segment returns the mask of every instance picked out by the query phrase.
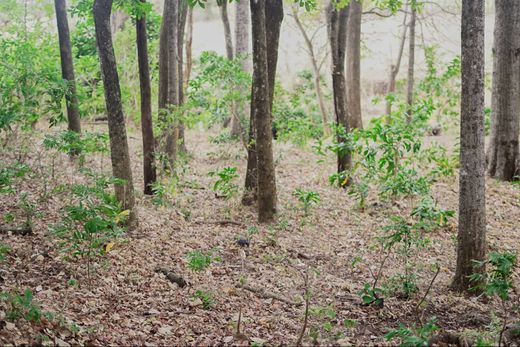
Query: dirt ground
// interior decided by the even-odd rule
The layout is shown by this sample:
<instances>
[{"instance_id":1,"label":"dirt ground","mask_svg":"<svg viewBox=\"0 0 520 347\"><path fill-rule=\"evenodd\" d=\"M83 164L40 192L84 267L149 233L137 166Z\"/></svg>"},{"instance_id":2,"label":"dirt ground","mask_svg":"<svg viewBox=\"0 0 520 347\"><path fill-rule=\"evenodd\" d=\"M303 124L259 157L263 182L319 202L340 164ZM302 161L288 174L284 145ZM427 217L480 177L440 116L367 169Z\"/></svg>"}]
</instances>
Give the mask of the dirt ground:
<instances>
[{"instance_id":1,"label":"dirt ground","mask_svg":"<svg viewBox=\"0 0 520 347\"><path fill-rule=\"evenodd\" d=\"M191 158L185 166L171 207L154 206L149 198L138 193L139 227L114 244L113 249L95 265L92 283L87 283L84 263L64 261L49 233L49 226L56 222L64 203L62 194L55 194L37 204L39 214L34 223L34 234L26 236L1 235L0 240L12 247L5 262L1 264L2 290L31 289L42 310L53 312L80 326L79 333L47 321L31 325L21 320L15 324L1 322L0 343L31 344L44 334L57 344L133 345L214 345L243 343L234 337L239 314L241 310L241 331L252 345L294 345L302 328L304 313L304 274L309 267L310 304L312 308L304 344L313 344L309 331L320 345L386 345L384 334L401 323L411 324L419 319L415 309L434 275L431 265L438 262L441 266L440 272L421 308L423 320L437 316L437 325L444 330L472 336L478 332L489 331L500 315L499 303L461 297L448 289L455 265L456 217L447 226L430 234L431 244L417 256L420 292L408 299L392 297L385 298L383 307L363 306L357 294L365 282L372 283L371 271L377 273L382 255L374 238L380 236L391 215L409 211L406 200L391 204L374 204L375 200L369 201L365 212L357 209L353 200L343 191L328 185L327 177L335 170L333 157L322 162L310 147L303 149L290 144L276 143L275 150L279 211L277 223L269 226L257 224L254 208L240 206L239 197L228 200L217 198L211 188L215 178L207 176L209 171L228 166L236 166L241 177L237 182L241 187L245 171L245 150L236 144L209 144L207 130L190 130L187 143ZM487 180L488 240L490 250L519 249L520 186ZM456 176L434 184L433 193L442 208L457 210L458 188ZM193 250L215 250L221 259L202 272L194 272L186 266L186 253ZM82 180L75 166L63 154L55 162L56 181L47 181L49 192L55 182L77 182ZM322 201L305 216L292 193L298 187L319 192ZM130 136L134 177L138 192L142 191L141 142L135 130ZM29 141L27 162L32 168L48 165L47 156L40 148L41 139ZM42 192L42 178L34 172L20 188L34 198ZM188 281L188 287L180 288L155 270L159 267L168 268ZM192 297L197 289L211 292L216 302L209 311ZM397 255L391 255L383 269L381 281L385 281L402 266ZM4 193L0 198L1 215L15 210L16 198ZM109 159L89 158L85 166L110 172ZM258 233L252 236L250 247L242 248L235 242L253 226L258 227ZM17 151L2 152L2 163L13 161ZM258 291L243 290L237 285L244 282ZM68 285L69 279L77 279L80 287ZM5 314L6 306L3 302L0 314ZM355 321L345 327L344 320ZM519 280L517 272L514 279L517 286ZM361 260L355 267L352 261Z\"/></svg>"}]
</instances>

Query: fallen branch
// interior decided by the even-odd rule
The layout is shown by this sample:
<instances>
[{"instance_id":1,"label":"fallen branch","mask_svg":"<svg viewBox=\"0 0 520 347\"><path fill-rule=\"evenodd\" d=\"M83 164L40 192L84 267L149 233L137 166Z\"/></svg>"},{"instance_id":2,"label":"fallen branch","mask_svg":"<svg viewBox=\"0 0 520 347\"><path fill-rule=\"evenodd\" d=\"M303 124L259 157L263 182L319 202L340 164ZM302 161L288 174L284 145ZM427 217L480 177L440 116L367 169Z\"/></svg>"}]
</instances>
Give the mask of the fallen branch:
<instances>
[{"instance_id":1,"label":"fallen branch","mask_svg":"<svg viewBox=\"0 0 520 347\"><path fill-rule=\"evenodd\" d=\"M166 277L170 282L175 283L181 288L183 288L188 285L187 284L187 283L181 276L177 275L172 271L166 268L160 268L160 267L155 269L155 273L160 273L166 276Z\"/></svg>"},{"instance_id":2,"label":"fallen branch","mask_svg":"<svg viewBox=\"0 0 520 347\"><path fill-rule=\"evenodd\" d=\"M197 224L210 224L225 225L229 225L246 226L242 223L237 221L229 220L220 220L218 221L195 221L192 223Z\"/></svg>"},{"instance_id":3,"label":"fallen branch","mask_svg":"<svg viewBox=\"0 0 520 347\"><path fill-rule=\"evenodd\" d=\"M0 233L10 233L14 235L19 235L23 236L30 235L33 233L32 228L29 226L24 226L22 227L0 227Z\"/></svg>"},{"instance_id":4,"label":"fallen branch","mask_svg":"<svg viewBox=\"0 0 520 347\"><path fill-rule=\"evenodd\" d=\"M242 289L247 290L256 294L262 298L267 299L271 299L275 300L291 305L297 306L301 306L302 304L301 302L297 302L289 300L279 295L267 292L262 288L257 288L243 284L237 284L237 287Z\"/></svg>"}]
</instances>

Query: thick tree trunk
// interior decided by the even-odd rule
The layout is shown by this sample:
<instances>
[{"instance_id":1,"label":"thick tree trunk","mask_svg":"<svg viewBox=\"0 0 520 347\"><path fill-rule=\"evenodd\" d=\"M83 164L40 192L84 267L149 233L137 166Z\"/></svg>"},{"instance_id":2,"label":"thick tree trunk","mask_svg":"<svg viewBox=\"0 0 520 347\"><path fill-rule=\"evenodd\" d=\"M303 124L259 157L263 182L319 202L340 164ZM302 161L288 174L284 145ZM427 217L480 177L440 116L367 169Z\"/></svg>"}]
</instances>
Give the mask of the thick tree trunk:
<instances>
[{"instance_id":1,"label":"thick tree trunk","mask_svg":"<svg viewBox=\"0 0 520 347\"><path fill-rule=\"evenodd\" d=\"M114 177L124 180L124 184L115 184L115 192L117 199L122 203L124 210L130 210L130 214L128 224L132 227L136 225L137 221L137 215L134 209L135 202L130 159L124 116L123 111L119 81L110 28L110 17L112 5L112 0L95 0L93 10L97 43L104 86L110 142L112 169Z\"/></svg>"},{"instance_id":2,"label":"thick tree trunk","mask_svg":"<svg viewBox=\"0 0 520 347\"><path fill-rule=\"evenodd\" d=\"M250 72L251 66L250 68L249 45L249 0L242 0L236 3L236 7L235 40L236 38L235 47L235 57L241 59L242 63L242 69L247 72ZM247 107L244 105L236 105L236 116L232 117L230 136L235 137L241 136L242 128L240 121L243 118L247 117Z\"/></svg>"},{"instance_id":3,"label":"thick tree trunk","mask_svg":"<svg viewBox=\"0 0 520 347\"><path fill-rule=\"evenodd\" d=\"M257 155L258 189L258 214L259 222L264 223L273 221L276 211L277 198L275 172L272 145L272 121L271 108L274 91L274 84L276 69L280 25L283 18L283 5L282 0L267 1L263 0L251 1L251 12L253 43L253 86L251 115L255 118L257 133L256 143Z\"/></svg>"},{"instance_id":4,"label":"thick tree trunk","mask_svg":"<svg viewBox=\"0 0 520 347\"><path fill-rule=\"evenodd\" d=\"M391 65L389 82L388 87L387 94L395 93L396 89L396 79L399 72L405 44L406 39L408 30L408 26L406 25L407 11L404 16L403 23L403 32L401 38L397 59L395 65ZM389 115L391 114L391 110L392 102L389 100L387 100L386 107L386 114Z\"/></svg>"},{"instance_id":5,"label":"thick tree trunk","mask_svg":"<svg viewBox=\"0 0 520 347\"><path fill-rule=\"evenodd\" d=\"M60 49L62 77L66 82L68 87L68 93L65 95L68 121L68 130L81 133L81 126L79 112L79 108L76 89L72 53L71 48L69 28L68 24L65 0L54 0L55 6L57 23Z\"/></svg>"},{"instance_id":6,"label":"thick tree trunk","mask_svg":"<svg viewBox=\"0 0 520 347\"><path fill-rule=\"evenodd\" d=\"M455 290L468 293L477 283L471 281L469 276L475 273L484 273L485 269L481 267L475 267L474 261L484 261L486 254L486 217L485 194L485 164L484 131L484 65L485 0L462 0L462 35L461 39L462 45L462 71L461 122L460 148L461 162L459 184L459 222L456 272L452 285Z\"/></svg>"},{"instance_id":7,"label":"thick tree trunk","mask_svg":"<svg viewBox=\"0 0 520 347\"><path fill-rule=\"evenodd\" d=\"M227 8L227 0L223 0L220 6L220 13L224 28L224 32L226 49L226 55L228 59L232 60L233 58L233 42L231 30L228 13Z\"/></svg>"},{"instance_id":8,"label":"thick tree trunk","mask_svg":"<svg viewBox=\"0 0 520 347\"><path fill-rule=\"evenodd\" d=\"M251 114L248 147L248 158L245 185L245 192L242 201L243 205L249 205L256 201L260 187L260 171L258 167L264 160L260 160L258 151L259 141L258 137L263 135L262 141L268 142L268 148L263 150L270 152L272 160L272 116L271 112L274 94L274 89L277 66L279 41L282 19L283 21L283 4L281 0L263 0L259 1L251 1L251 18L253 30L253 80L251 108ZM269 130L267 134L258 135L258 131L259 127L258 120L253 114L253 110L257 108L255 97L255 80L256 66L254 46L255 42L263 42L254 36L254 30L258 28L259 23L255 21L255 16L253 12L253 7L258 10L259 4L254 2L263 3L265 15L265 32L266 40L265 44L267 48L268 92ZM274 164L272 170L272 181L275 191L272 197L274 200L274 208L276 208L276 189L274 175ZM270 171L271 167L263 165L262 171ZM270 181L270 177L263 177L263 183ZM259 211L261 210L259 201ZM270 210L274 215L274 211ZM265 192L262 194L269 194Z\"/></svg>"},{"instance_id":9,"label":"thick tree trunk","mask_svg":"<svg viewBox=\"0 0 520 347\"><path fill-rule=\"evenodd\" d=\"M407 90L407 102L408 106L407 115L407 121L410 122L412 117L412 113L414 86L414 76L415 54L415 38L416 16L417 12L415 6L411 6L411 15L409 43L409 56L408 67Z\"/></svg>"},{"instance_id":10,"label":"thick tree trunk","mask_svg":"<svg viewBox=\"0 0 520 347\"><path fill-rule=\"evenodd\" d=\"M304 39L311 62L312 67L314 76L314 83L317 96L319 109L322 120L323 132L324 136L327 137L331 135L331 131L328 122L329 122L322 89L321 86L320 75L321 75L319 66L314 48L314 46L301 21L298 14L298 10L296 6L293 6L293 17Z\"/></svg>"},{"instance_id":11,"label":"thick tree trunk","mask_svg":"<svg viewBox=\"0 0 520 347\"><path fill-rule=\"evenodd\" d=\"M328 27L329 39L331 47L332 63L332 79L334 99L334 105L337 127L342 127L348 134L349 128L346 105L345 59L346 39L346 32L348 16L348 6L340 9L336 9L334 0L332 0L328 7ZM338 174L342 174L351 167L351 154L340 151L338 154L337 166ZM338 130L337 137L337 141L341 143L345 142L345 138ZM339 184L343 187L344 183L340 180Z\"/></svg>"},{"instance_id":12,"label":"thick tree trunk","mask_svg":"<svg viewBox=\"0 0 520 347\"><path fill-rule=\"evenodd\" d=\"M144 185L144 194L149 195L153 195L152 187L156 180L156 169L154 159L154 153L155 149L152 120L151 90L147 41L146 26L146 17L144 15L136 20L136 35L138 59L141 102L141 121L143 148L143 163ZM147 0L140 0L144 2Z\"/></svg>"},{"instance_id":13,"label":"thick tree trunk","mask_svg":"<svg viewBox=\"0 0 520 347\"><path fill-rule=\"evenodd\" d=\"M351 0L349 7L349 12L347 33L346 60L346 78L348 121L350 128L363 129L361 109L361 78L360 74L361 44L361 28L362 4L357 0Z\"/></svg>"},{"instance_id":14,"label":"thick tree trunk","mask_svg":"<svg viewBox=\"0 0 520 347\"><path fill-rule=\"evenodd\" d=\"M520 89L520 33L520 4L514 0L496 0L495 4L496 8L494 40L495 50L494 61L492 101L492 122L491 137L488 152L488 172L490 176L503 180L510 181L520 174L519 157Z\"/></svg>"}]
</instances>

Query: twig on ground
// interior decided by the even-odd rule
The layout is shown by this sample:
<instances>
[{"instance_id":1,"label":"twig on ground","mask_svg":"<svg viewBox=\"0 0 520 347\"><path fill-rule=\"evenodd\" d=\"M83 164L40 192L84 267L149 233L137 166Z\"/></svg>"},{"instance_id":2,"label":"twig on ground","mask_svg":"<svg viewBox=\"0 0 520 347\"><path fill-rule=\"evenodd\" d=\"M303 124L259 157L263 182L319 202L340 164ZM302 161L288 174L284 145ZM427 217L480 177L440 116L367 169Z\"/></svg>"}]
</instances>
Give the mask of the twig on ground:
<instances>
[{"instance_id":1,"label":"twig on ground","mask_svg":"<svg viewBox=\"0 0 520 347\"><path fill-rule=\"evenodd\" d=\"M23 226L21 227L0 227L0 233L11 233L14 235L23 235L21 236L31 235L33 232L32 228L29 226Z\"/></svg>"},{"instance_id":2,"label":"twig on ground","mask_svg":"<svg viewBox=\"0 0 520 347\"><path fill-rule=\"evenodd\" d=\"M237 284L237 287L247 290L254 293L263 298L276 300L287 304L297 306L301 306L302 304L301 302L297 302L289 300L279 295L265 291L263 288L256 288L248 285L242 284Z\"/></svg>"}]
</instances>

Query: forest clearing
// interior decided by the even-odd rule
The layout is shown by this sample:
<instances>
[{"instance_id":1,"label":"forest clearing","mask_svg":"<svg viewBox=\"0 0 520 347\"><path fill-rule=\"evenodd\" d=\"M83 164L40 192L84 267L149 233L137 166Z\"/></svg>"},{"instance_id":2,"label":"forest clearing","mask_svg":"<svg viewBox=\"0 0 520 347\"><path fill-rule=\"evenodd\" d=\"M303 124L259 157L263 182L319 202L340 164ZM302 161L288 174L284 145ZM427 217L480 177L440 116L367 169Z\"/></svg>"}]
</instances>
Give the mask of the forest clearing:
<instances>
[{"instance_id":1,"label":"forest clearing","mask_svg":"<svg viewBox=\"0 0 520 347\"><path fill-rule=\"evenodd\" d=\"M520 300L517 256L520 239L520 2L513 0L482 1L320 0L159 0L0 0L0 216L0 344L7 345L290 346L520 346Z\"/></svg>"}]
</instances>

